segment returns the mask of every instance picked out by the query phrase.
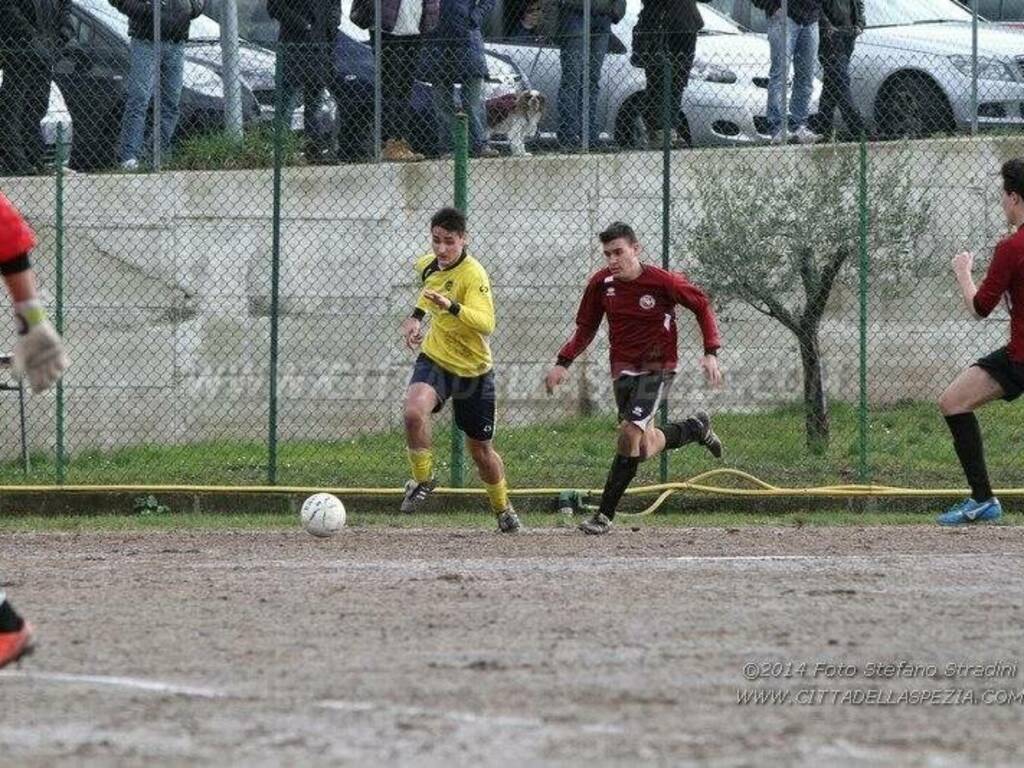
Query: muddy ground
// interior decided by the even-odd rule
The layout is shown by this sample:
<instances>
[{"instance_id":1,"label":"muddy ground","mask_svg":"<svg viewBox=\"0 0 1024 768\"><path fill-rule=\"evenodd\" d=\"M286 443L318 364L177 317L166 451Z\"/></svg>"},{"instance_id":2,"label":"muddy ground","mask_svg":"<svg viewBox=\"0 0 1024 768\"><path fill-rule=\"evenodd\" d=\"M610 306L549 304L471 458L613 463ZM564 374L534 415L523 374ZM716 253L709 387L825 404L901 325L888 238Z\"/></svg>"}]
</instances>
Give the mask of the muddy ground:
<instances>
[{"instance_id":1,"label":"muddy ground","mask_svg":"<svg viewBox=\"0 0 1024 768\"><path fill-rule=\"evenodd\" d=\"M597 540L557 529L506 537L481 531L353 529L321 542L301 532L74 534L11 534L0 537L0 582L37 627L40 647L32 657L0 673L0 765L616 765L815 766L1020 764L1024 721L1024 684L1024 527L948 531L934 528L626 529ZM782 689L802 702L739 705L737 698L758 689ZM879 679L868 666L900 661L921 666L915 677ZM1003 664L976 677L945 677L946 664Z\"/></svg>"}]
</instances>

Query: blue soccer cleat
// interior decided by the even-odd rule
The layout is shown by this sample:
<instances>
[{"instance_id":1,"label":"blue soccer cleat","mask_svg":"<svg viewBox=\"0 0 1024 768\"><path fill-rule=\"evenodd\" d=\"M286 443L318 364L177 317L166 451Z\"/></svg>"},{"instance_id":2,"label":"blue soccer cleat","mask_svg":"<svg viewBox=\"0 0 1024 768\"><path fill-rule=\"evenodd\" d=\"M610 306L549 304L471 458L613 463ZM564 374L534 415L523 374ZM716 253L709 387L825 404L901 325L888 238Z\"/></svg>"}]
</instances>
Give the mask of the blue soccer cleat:
<instances>
[{"instance_id":1,"label":"blue soccer cleat","mask_svg":"<svg viewBox=\"0 0 1024 768\"><path fill-rule=\"evenodd\" d=\"M1002 508L997 498L992 497L985 501L978 502L969 496L967 499L953 506L946 512L938 516L937 523L946 526L954 526L965 525L980 522L988 522L998 520L1002 514Z\"/></svg>"}]
</instances>

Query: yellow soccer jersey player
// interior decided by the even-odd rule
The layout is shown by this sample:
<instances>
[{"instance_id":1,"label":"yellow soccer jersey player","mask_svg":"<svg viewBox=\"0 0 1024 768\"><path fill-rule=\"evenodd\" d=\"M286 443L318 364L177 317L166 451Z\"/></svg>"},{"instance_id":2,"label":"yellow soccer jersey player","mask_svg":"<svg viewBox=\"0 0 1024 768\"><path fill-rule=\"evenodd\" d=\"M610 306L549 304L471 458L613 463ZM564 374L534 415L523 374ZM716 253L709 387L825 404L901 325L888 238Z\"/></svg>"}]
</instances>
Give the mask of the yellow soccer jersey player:
<instances>
[{"instance_id":1,"label":"yellow soccer jersey player","mask_svg":"<svg viewBox=\"0 0 1024 768\"><path fill-rule=\"evenodd\" d=\"M407 482L401 511L414 512L436 487L431 446L431 414L440 410L451 398L457 427L465 434L470 453L482 479L500 531L513 534L522 526L509 500L503 460L494 448L496 392L491 353L487 337L495 328L495 312L488 278L483 266L466 252L466 222L463 213L446 207L431 218L432 252L417 261L416 268L423 286L412 314L402 323L401 332L410 350L422 346L405 396L404 419L412 478ZM424 339L421 323L429 312L431 324Z\"/></svg>"},{"instance_id":2,"label":"yellow soccer jersey player","mask_svg":"<svg viewBox=\"0 0 1024 768\"><path fill-rule=\"evenodd\" d=\"M416 271L424 286L416 307L431 315L430 327L422 344L422 352L450 372L460 376L479 376L492 369L492 358L487 336L493 332L495 325L495 314L488 276L482 265L464 250L452 265L442 269L437 257L432 251L416 262ZM452 303L445 310L426 296L428 291L444 296Z\"/></svg>"}]
</instances>

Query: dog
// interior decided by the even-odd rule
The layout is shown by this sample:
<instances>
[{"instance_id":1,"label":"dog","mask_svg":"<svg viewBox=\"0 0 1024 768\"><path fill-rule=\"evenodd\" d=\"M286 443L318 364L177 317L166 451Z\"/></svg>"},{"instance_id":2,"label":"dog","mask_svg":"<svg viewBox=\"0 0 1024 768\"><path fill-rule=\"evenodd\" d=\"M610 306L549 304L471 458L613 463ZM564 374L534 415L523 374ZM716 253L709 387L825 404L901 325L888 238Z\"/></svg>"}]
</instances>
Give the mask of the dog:
<instances>
[{"instance_id":1,"label":"dog","mask_svg":"<svg viewBox=\"0 0 1024 768\"><path fill-rule=\"evenodd\" d=\"M525 148L525 142L537 134L540 121L544 113L546 102L545 96L537 90L524 90L517 93L511 93L486 101L488 128L495 133L504 134L508 140L512 156L520 157L529 155Z\"/></svg>"}]
</instances>

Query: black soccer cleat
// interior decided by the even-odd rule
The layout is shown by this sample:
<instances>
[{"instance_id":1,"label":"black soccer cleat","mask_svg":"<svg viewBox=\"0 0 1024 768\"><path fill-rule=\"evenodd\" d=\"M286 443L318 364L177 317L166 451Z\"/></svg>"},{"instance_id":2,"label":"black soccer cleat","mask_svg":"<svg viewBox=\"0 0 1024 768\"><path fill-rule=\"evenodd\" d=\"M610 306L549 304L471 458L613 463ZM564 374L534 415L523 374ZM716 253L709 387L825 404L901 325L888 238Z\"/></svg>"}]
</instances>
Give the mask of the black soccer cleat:
<instances>
[{"instance_id":1,"label":"black soccer cleat","mask_svg":"<svg viewBox=\"0 0 1024 768\"><path fill-rule=\"evenodd\" d=\"M696 441L707 449L716 459L720 459L723 454L723 446L722 442L712 428L709 414L702 410L697 412L688 420L696 422L697 426L697 434Z\"/></svg>"},{"instance_id":2,"label":"black soccer cleat","mask_svg":"<svg viewBox=\"0 0 1024 768\"><path fill-rule=\"evenodd\" d=\"M513 534L521 531L522 525L518 517L511 504L510 504L497 515L497 523L500 532Z\"/></svg>"},{"instance_id":3,"label":"black soccer cleat","mask_svg":"<svg viewBox=\"0 0 1024 768\"><path fill-rule=\"evenodd\" d=\"M579 524L578 529L589 535L602 535L607 533L611 530L612 522L604 513L597 512L593 515Z\"/></svg>"},{"instance_id":4,"label":"black soccer cleat","mask_svg":"<svg viewBox=\"0 0 1024 768\"><path fill-rule=\"evenodd\" d=\"M416 511L426 500L437 486L437 481L435 477L428 480L418 483L413 480L407 481L405 488L405 494L400 509L402 513L411 513Z\"/></svg>"}]
</instances>

